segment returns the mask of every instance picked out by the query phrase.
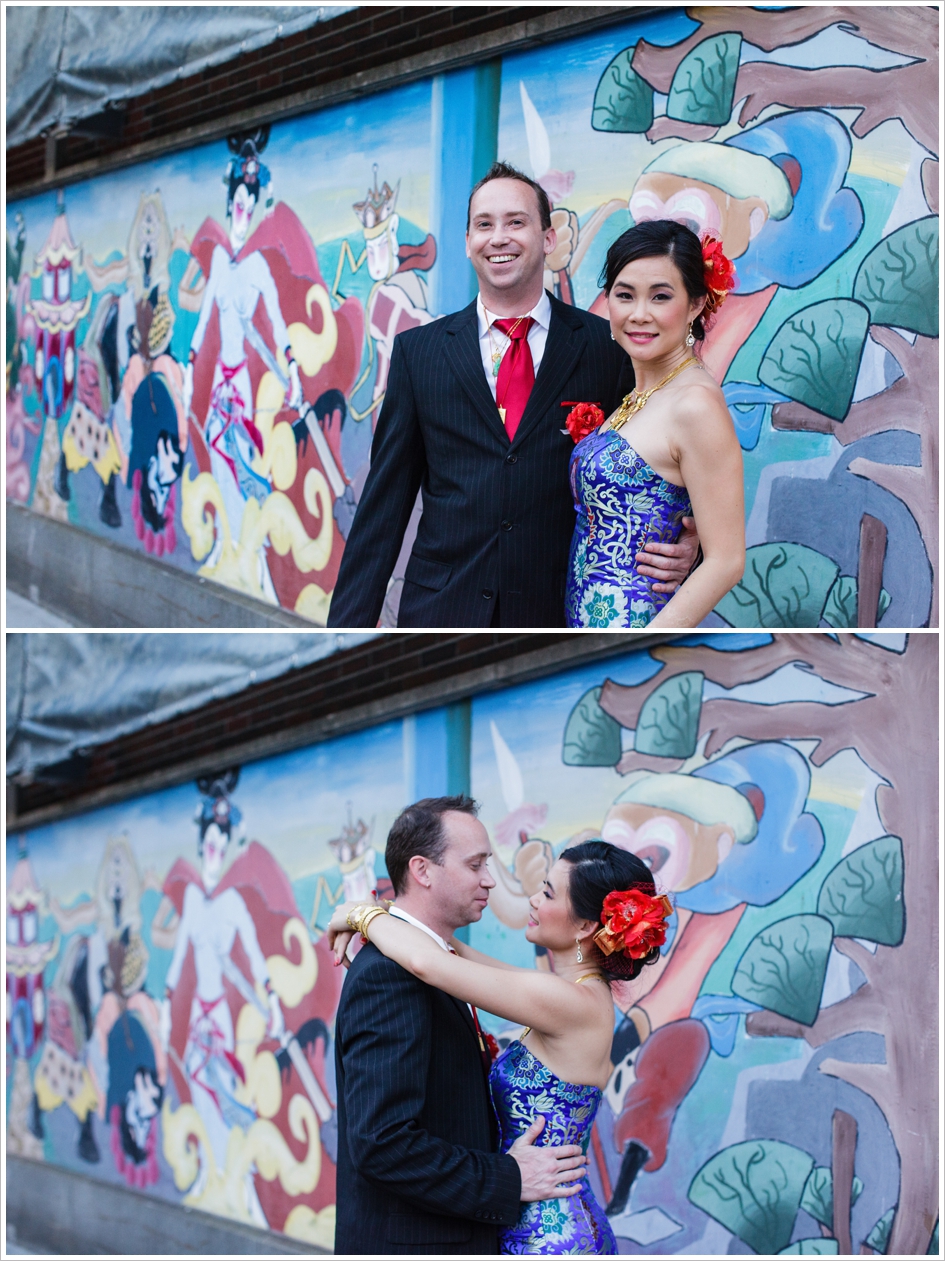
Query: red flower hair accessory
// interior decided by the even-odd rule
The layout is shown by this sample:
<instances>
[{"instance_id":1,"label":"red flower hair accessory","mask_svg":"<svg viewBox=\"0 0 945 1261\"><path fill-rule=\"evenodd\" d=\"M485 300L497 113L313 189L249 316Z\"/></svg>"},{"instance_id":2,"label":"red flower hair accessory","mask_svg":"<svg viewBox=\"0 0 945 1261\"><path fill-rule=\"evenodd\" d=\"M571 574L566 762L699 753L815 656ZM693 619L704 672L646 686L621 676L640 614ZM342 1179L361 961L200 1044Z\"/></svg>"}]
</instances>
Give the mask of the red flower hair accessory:
<instances>
[{"instance_id":1,"label":"red flower hair accessory","mask_svg":"<svg viewBox=\"0 0 945 1261\"><path fill-rule=\"evenodd\" d=\"M736 283L735 265L725 256L721 240L707 235L702 241L702 249L705 281L708 293L703 313L706 317L714 315Z\"/></svg>"},{"instance_id":2,"label":"red flower hair accessory","mask_svg":"<svg viewBox=\"0 0 945 1261\"><path fill-rule=\"evenodd\" d=\"M666 936L665 922L673 912L672 904L667 896L656 897L636 888L623 891L611 891L604 900L601 919L603 927L595 934L594 941L606 956L620 951L635 960L645 958L653 949L663 946Z\"/></svg>"},{"instance_id":3,"label":"red flower hair accessory","mask_svg":"<svg viewBox=\"0 0 945 1261\"><path fill-rule=\"evenodd\" d=\"M592 403L578 403L573 406L566 419L567 430L576 444L602 425L606 417L600 407Z\"/></svg>"}]
</instances>

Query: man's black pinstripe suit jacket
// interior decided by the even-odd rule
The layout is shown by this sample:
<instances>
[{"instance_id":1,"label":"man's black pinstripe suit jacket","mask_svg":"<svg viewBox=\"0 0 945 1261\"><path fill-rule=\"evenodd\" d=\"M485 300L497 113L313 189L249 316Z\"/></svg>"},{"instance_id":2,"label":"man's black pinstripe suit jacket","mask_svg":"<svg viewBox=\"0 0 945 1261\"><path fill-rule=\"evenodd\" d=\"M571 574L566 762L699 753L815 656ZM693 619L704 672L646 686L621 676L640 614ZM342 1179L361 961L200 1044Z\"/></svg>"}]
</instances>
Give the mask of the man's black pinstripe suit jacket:
<instances>
[{"instance_id":1,"label":"man's black pinstripe suit jacket","mask_svg":"<svg viewBox=\"0 0 945 1261\"><path fill-rule=\"evenodd\" d=\"M521 1183L517 1162L496 1152L497 1131L475 1028L467 1006L439 990L427 986L368 944L359 952L346 976L337 1015L335 1038L338 1127L336 1254L490 1254L498 1252L497 1226L517 1221Z\"/></svg>"},{"instance_id":2,"label":"man's black pinstripe suit jacket","mask_svg":"<svg viewBox=\"0 0 945 1261\"><path fill-rule=\"evenodd\" d=\"M423 514L405 577L398 620L400 627L479 627L491 625L498 598L502 626L564 626L564 583L575 516L567 476L573 441L563 432L567 409L562 402L595 402L608 414L634 385L630 360L611 338L607 321L552 298L552 315L545 349L532 393L513 441L509 442L485 377L479 347L476 305L395 338L386 394L372 448L372 465L347 542L330 609L330 627L376 627L418 489L422 488Z\"/></svg>"}]
</instances>

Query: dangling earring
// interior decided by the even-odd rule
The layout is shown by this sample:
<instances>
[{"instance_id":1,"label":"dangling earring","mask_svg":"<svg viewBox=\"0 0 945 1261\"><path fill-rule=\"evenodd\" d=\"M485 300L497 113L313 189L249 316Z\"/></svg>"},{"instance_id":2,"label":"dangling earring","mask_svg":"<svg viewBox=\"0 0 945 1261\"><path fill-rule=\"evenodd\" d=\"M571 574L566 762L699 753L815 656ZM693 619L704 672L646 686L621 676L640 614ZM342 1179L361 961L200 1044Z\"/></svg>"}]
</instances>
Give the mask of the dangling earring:
<instances>
[{"instance_id":1,"label":"dangling earring","mask_svg":"<svg viewBox=\"0 0 945 1261\"><path fill-rule=\"evenodd\" d=\"M689 328L688 334L686 340L686 345L691 348L694 344L695 340L692 330L692 323L690 323Z\"/></svg>"},{"instance_id":2,"label":"dangling earring","mask_svg":"<svg viewBox=\"0 0 945 1261\"><path fill-rule=\"evenodd\" d=\"M577 947L576 956L576 962L579 964L583 963L584 959L583 952L582 953L580 938L576 938Z\"/></svg>"}]
</instances>

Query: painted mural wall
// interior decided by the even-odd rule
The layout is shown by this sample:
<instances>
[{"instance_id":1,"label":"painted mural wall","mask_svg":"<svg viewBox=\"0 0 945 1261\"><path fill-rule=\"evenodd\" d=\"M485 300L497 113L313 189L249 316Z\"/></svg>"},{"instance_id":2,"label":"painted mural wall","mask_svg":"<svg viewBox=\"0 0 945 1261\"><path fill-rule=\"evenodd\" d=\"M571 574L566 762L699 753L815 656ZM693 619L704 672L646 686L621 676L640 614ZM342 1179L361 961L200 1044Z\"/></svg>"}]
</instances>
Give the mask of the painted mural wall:
<instances>
[{"instance_id":1,"label":"painted mural wall","mask_svg":"<svg viewBox=\"0 0 945 1261\"><path fill-rule=\"evenodd\" d=\"M331 966L323 930L338 899L389 890L383 856L386 834L400 807L419 796L473 788L493 844L496 885L482 920L468 930L471 944L524 967L549 965L524 936L528 899L567 844L597 834L642 856L676 907L661 961L614 992L613 1070L592 1136L590 1176L625 1254L835 1253L920 1254L937 1251L937 710L936 637L928 635L804 636L741 634L691 637L415 716L7 839L7 1149L329 1247L333 1239L336 1141L332 1032L342 975ZM519 1032L484 1014L501 1044Z\"/></svg>"},{"instance_id":2,"label":"painted mural wall","mask_svg":"<svg viewBox=\"0 0 945 1261\"><path fill-rule=\"evenodd\" d=\"M738 269L738 287L707 337L705 360L722 384L745 457L749 558L745 576L709 620L739 627L852 626L859 615L887 627L937 625L938 171L937 11L929 7L827 6L761 12L751 8L676 9L307 116L7 206L7 495L16 501L323 623L361 488L395 334L464 305L475 292L462 241L467 190L497 154L536 176L550 194L559 241L545 280L562 300L603 312L598 276L608 245L633 222L667 216L719 234ZM382 621L393 625L400 593L396 576Z\"/></svg>"}]
</instances>

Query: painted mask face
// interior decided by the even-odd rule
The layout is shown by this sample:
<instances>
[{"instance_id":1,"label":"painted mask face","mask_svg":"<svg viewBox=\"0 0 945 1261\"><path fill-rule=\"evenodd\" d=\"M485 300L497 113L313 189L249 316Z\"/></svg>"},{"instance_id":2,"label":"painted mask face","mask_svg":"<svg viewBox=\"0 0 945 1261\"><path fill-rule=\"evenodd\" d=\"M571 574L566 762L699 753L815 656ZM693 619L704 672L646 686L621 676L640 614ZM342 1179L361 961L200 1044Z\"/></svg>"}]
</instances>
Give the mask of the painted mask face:
<instances>
[{"instance_id":1,"label":"painted mask face","mask_svg":"<svg viewBox=\"0 0 945 1261\"><path fill-rule=\"evenodd\" d=\"M240 246L246 241L256 203L256 197L248 192L245 185L240 184L234 194L232 206L231 231L231 241L236 248Z\"/></svg>"},{"instance_id":2,"label":"painted mask face","mask_svg":"<svg viewBox=\"0 0 945 1261\"><path fill-rule=\"evenodd\" d=\"M393 262L397 255L397 243L394 227L390 226L379 235L366 240L367 264L369 273L373 281L386 281L392 274L395 269Z\"/></svg>"},{"instance_id":3,"label":"painted mask face","mask_svg":"<svg viewBox=\"0 0 945 1261\"><path fill-rule=\"evenodd\" d=\"M742 199L733 197L714 186L697 180L659 172L640 176L629 202L629 211L635 223L666 219L682 223L701 237L707 233L719 237L728 258L733 259L745 253L751 240L760 232L768 218L768 208L763 199L754 197Z\"/></svg>"},{"instance_id":4,"label":"painted mask face","mask_svg":"<svg viewBox=\"0 0 945 1261\"><path fill-rule=\"evenodd\" d=\"M652 871L659 890L681 892L710 879L730 852L734 842L733 830L726 824L702 825L684 815L664 809L631 803L617 803L609 810L601 831L602 838L639 857Z\"/></svg>"},{"instance_id":5,"label":"painted mask face","mask_svg":"<svg viewBox=\"0 0 945 1261\"><path fill-rule=\"evenodd\" d=\"M215 823L211 823L204 834L202 855L204 884L209 888L214 887L219 880L229 838Z\"/></svg>"}]
</instances>

